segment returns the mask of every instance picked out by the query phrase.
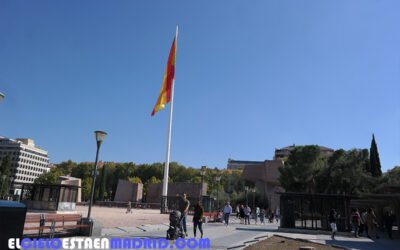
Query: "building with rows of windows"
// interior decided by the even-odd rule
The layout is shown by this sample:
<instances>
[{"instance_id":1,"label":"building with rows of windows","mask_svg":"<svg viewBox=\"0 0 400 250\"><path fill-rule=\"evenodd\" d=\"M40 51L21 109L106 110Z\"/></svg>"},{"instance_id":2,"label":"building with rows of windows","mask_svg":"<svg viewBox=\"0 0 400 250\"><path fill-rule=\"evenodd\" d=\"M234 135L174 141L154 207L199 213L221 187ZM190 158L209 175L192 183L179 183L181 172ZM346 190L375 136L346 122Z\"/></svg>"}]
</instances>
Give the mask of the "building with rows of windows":
<instances>
[{"instance_id":1,"label":"building with rows of windows","mask_svg":"<svg viewBox=\"0 0 400 250\"><path fill-rule=\"evenodd\" d=\"M10 159L11 163L10 180L10 189L13 194L19 195L21 191L22 184L26 184L33 183L35 179L45 172L49 171L49 163L48 152L42 149L37 147L32 139L11 139L3 137L0 137L0 165L4 158L8 155Z\"/></svg>"}]
</instances>

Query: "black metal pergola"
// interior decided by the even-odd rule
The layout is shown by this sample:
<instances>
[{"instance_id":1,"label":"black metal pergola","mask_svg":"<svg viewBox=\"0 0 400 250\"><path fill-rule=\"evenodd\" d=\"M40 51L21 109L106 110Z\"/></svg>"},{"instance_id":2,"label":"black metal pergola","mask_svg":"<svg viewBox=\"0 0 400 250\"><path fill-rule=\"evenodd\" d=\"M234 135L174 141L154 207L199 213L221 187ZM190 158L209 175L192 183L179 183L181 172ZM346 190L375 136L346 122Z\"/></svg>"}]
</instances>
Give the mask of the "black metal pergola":
<instances>
[{"instance_id":1,"label":"black metal pergola","mask_svg":"<svg viewBox=\"0 0 400 250\"><path fill-rule=\"evenodd\" d=\"M286 228L296 228L320 230L329 230L329 215L332 208L334 208L338 214L337 225L339 231L346 231L350 230L350 202L353 197L354 196L344 195L320 194L287 192L285 193L279 193L280 196L281 227Z\"/></svg>"},{"instance_id":2,"label":"black metal pergola","mask_svg":"<svg viewBox=\"0 0 400 250\"><path fill-rule=\"evenodd\" d=\"M45 184L23 184L21 194L21 202L27 205L29 210L56 211L61 209L62 210L60 205L76 203L77 196L78 194L79 186L66 185L60 184L51 185Z\"/></svg>"}]
</instances>

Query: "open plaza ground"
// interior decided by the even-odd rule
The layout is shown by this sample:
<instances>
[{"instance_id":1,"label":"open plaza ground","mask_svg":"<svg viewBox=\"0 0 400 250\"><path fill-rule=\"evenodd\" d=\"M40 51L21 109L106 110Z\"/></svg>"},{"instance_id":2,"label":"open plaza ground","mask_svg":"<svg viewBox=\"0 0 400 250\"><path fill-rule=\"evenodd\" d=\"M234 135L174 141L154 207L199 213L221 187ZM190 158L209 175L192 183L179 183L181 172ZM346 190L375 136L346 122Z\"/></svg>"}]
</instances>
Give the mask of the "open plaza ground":
<instances>
[{"instance_id":1,"label":"open plaza ground","mask_svg":"<svg viewBox=\"0 0 400 250\"><path fill-rule=\"evenodd\" d=\"M306 241L328 245L324 248L319 245L314 245L315 249L348 249L375 250L391 250L399 249L400 243L398 230L394 232L395 239L391 240L387 239L386 234L382 232L380 239L371 239L364 237L354 238L351 233L339 233L335 240L331 240L329 232L324 232L308 230L294 230L280 229L278 223L255 224L253 219L250 225L246 225L240 224L239 220L231 215L229 227L221 223L207 223L203 225L204 233L204 238L210 239L211 249L300 249L297 246L310 246ZM132 213L126 213L126 209L122 208L99 207L95 206L92 209L92 217L97 221L101 222L102 226L102 236L110 238L117 237L159 238L165 238L169 222L167 214L160 214L160 210L148 209L132 209ZM193 238L193 229L190 215L187 220L189 238ZM77 206L77 211L83 214L87 213L87 206ZM273 235L291 238L286 240L279 240ZM278 245L278 248L272 248L272 245ZM302 241L294 241L295 238Z\"/></svg>"},{"instance_id":2,"label":"open plaza ground","mask_svg":"<svg viewBox=\"0 0 400 250\"><path fill-rule=\"evenodd\" d=\"M126 213L126 208L106 207L101 207L95 206L92 208L91 217L94 219L101 222L103 228L126 227L132 227L139 226L147 224L160 224L169 223L169 215L165 214L160 214L160 209L131 209L132 213ZM77 206L76 208L77 212L83 214L81 215L86 216L88 211L88 206Z\"/></svg>"}]
</instances>

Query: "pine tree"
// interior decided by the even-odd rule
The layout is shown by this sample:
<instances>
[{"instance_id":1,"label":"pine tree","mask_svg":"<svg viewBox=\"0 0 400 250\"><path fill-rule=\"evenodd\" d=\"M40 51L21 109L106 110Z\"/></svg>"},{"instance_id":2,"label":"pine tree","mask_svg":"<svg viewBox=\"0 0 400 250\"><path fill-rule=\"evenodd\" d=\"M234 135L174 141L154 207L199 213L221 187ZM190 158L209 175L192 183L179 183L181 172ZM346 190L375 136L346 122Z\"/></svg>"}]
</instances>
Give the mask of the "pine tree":
<instances>
[{"instance_id":1,"label":"pine tree","mask_svg":"<svg viewBox=\"0 0 400 250\"><path fill-rule=\"evenodd\" d=\"M370 166L369 172L373 175L371 176L377 177L382 175L381 166L379 155L376 142L373 134L370 151Z\"/></svg>"}]
</instances>

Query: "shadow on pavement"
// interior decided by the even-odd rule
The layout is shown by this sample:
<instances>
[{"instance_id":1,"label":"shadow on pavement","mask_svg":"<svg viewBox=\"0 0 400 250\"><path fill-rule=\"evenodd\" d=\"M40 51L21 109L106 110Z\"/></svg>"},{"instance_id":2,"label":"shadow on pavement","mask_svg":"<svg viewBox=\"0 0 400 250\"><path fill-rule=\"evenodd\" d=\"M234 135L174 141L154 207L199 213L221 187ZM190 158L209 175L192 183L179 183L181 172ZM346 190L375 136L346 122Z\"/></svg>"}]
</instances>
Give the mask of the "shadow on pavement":
<instances>
[{"instance_id":1,"label":"shadow on pavement","mask_svg":"<svg viewBox=\"0 0 400 250\"><path fill-rule=\"evenodd\" d=\"M342 240L341 239L335 240L326 240L326 244L339 246L353 249L372 250L380 250L399 249L400 244L400 240L389 240L385 239L372 241L358 241L354 240L350 239Z\"/></svg>"}]
</instances>

